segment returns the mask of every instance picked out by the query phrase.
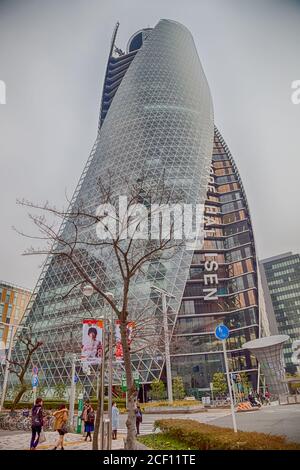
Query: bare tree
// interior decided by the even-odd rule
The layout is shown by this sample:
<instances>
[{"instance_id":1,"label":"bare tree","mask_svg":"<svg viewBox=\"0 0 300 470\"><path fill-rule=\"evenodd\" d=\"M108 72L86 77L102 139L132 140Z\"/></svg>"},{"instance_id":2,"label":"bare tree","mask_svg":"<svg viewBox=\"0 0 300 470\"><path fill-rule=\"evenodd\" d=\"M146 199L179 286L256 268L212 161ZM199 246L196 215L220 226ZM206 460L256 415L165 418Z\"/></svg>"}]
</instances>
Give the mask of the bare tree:
<instances>
[{"instance_id":1,"label":"bare tree","mask_svg":"<svg viewBox=\"0 0 300 470\"><path fill-rule=\"evenodd\" d=\"M87 202L78 200L66 210L60 210L47 204L36 204L26 201L19 201L20 204L34 211L29 215L39 234L29 238L46 241L46 246L39 248L31 248L24 254L48 255L62 263L68 263L76 272L80 285L87 284L109 304L120 323L121 338L128 393L128 408L126 449L135 449L135 417L134 400L136 392L133 376L131 357L133 350L128 343L127 332L127 322L136 320L131 312L132 290L136 280L145 278L149 265L153 262L163 262L172 258L183 244L183 240L174 238L174 220L170 220L170 224L166 231L160 221L155 239L145 236L153 217L153 209L151 215L149 207L155 205L158 215L162 205L175 204L180 203L180 197L175 201L171 191L165 183L164 176L159 182L147 181L143 178L133 181L124 181L123 185L126 189L126 215L111 213L107 216L106 208L117 207L120 188L115 188L112 174L108 173L106 177L98 180L97 195L98 206L91 209ZM96 276L90 274L86 265L82 260L88 250L96 251L99 258L101 257L105 266L113 275L115 284L118 288L118 295L115 299L107 295L107 288L114 288L110 275L104 270ZM143 335L136 334L137 350L149 343L148 339L153 337L153 328L146 331L145 315L141 315L140 322L145 330ZM135 311L145 312L145 304ZM142 205L147 209L139 213ZM63 224L60 228L58 222ZM29 236L19 231L24 236Z\"/></svg>"},{"instance_id":2,"label":"bare tree","mask_svg":"<svg viewBox=\"0 0 300 470\"><path fill-rule=\"evenodd\" d=\"M21 335L18 339L19 343L23 344L25 347L25 360L23 361L18 360L14 359L9 361L9 371L17 376L19 380L20 384L20 388L17 393L15 397L11 406L11 411L15 410L17 405L20 401L25 392L28 390L28 385L25 378L29 365L30 365L32 356L43 343L39 341L33 341L30 334L25 335Z\"/></svg>"}]
</instances>

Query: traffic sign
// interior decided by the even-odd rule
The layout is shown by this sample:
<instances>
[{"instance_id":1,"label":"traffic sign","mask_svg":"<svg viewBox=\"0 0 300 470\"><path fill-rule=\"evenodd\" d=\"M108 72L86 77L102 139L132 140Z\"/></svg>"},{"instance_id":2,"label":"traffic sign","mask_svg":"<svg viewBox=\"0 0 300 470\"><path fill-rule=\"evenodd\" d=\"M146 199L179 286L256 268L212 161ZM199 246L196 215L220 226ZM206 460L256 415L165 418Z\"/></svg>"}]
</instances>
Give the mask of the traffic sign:
<instances>
[{"instance_id":1,"label":"traffic sign","mask_svg":"<svg viewBox=\"0 0 300 470\"><path fill-rule=\"evenodd\" d=\"M127 390L127 386L126 375L124 374L122 374L122 379L121 388L123 392L126 392Z\"/></svg>"},{"instance_id":2,"label":"traffic sign","mask_svg":"<svg viewBox=\"0 0 300 470\"><path fill-rule=\"evenodd\" d=\"M223 324L221 324L217 326L215 330L215 334L216 338L220 340L224 340L228 338L229 336L229 329Z\"/></svg>"},{"instance_id":3,"label":"traffic sign","mask_svg":"<svg viewBox=\"0 0 300 470\"><path fill-rule=\"evenodd\" d=\"M78 384L79 378L76 374L74 377L74 381L75 385L77 382Z\"/></svg>"},{"instance_id":4,"label":"traffic sign","mask_svg":"<svg viewBox=\"0 0 300 470\"><path fill-rule=\"evenodd\" d=\"M140 377L138 372L136 370L133 375L134 379L134 382L137 389L141 388L140 387Z\"/></svg>"},{"instance_id":5,"label":"traffic sign","mask_svg":"<svg viewBox=\"0 0 300 470\"><path fill-rule=\"evenodd\" d=\"M35 374L32 378L32 386L33 388L37 387L39 383L38 378Z\"/></svg>"},{"instance_id":6,"label":"traffic sign","mask_svg":"<svg viewBox=\"0 0 300 470\"><path fill-rule=\"evenodd\" d=\"M32 370L32 374L34 375L38 375L38 367L34 365Z\"/></svg>"}]
</instances>

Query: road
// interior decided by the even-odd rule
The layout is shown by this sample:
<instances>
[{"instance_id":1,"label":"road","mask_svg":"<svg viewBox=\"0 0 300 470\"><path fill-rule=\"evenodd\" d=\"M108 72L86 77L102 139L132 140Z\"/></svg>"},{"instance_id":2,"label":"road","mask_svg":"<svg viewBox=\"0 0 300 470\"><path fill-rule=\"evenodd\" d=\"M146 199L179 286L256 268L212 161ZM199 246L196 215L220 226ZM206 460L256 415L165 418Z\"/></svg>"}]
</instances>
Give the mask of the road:
<instances>
[{"instance_id":1,"label":"road","mask_svg":"<svg viewBox=\"0 0 300 470\"><path fill-rule=\"evenodd\" d=\"M300 442L300 404L295 405L267 406L255 412L251 412L236 413L237 426L239 430L246 431L252 431L285 436L289 441ZM213 420L211 423L218 426L228 427L232 427L231 415L227 415Z\"/></svg>"},{"instance_id":2,"label":"road","mask_svg":"<svg viewBox=\"0 0 300 470\"><path fill-rule=\"evenodd\" d=\"M300 442L300 404L295 405L290 405L264 406L258 411L253 411L240 413L236 413L237 426L239 430L246 431L254 431L269 434L284 435L289 441ZM141 426L141 434L145 434L153 432L153 424L155 420L172 418L189 419L193 419L203 423L207 423L223 427L232 427L232 419L229 410L210 410L206 412L190 414L162 415L143 415L143 422ZM125 433L126 428L125 423L126 417L121 415L120 424L120 432Z\"/></svg>"}]
</instances>

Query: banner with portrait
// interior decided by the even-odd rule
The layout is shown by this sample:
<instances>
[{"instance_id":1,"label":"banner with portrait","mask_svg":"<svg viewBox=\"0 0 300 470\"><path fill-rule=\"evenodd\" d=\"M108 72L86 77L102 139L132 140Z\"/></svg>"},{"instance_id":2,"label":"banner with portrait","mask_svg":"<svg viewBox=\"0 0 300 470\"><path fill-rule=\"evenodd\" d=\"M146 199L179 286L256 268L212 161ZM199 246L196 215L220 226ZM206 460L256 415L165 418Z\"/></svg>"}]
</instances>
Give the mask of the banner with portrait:
<instances>
[{"instance_id":1,"label":"banner with portrait","mask_svg":"<svg viewBox=\"0 0 300 470\"><path fill-rule=\"evenodd\" d=\"M123 349L121 341L121 339L120 320L116 320L115 323L115 360L119 362L123 361ZM128 346L130 347L132 340L132 333L135 326L135 322L128 322L127 325L127 329L126 327Z\"/></svg>"},{"instance_id":2,"label":"banner with portrait","mask_svg":"<svg viewBox=\"0 0 300 470\"><path fill-rule=\"evenodd\" d=\"M87 320L83 320L82 341L81 356L81 360L83 364L88 365L100 364L102 360L103 348L103 320L85 319Z\"/></svg>"}]
</instances>

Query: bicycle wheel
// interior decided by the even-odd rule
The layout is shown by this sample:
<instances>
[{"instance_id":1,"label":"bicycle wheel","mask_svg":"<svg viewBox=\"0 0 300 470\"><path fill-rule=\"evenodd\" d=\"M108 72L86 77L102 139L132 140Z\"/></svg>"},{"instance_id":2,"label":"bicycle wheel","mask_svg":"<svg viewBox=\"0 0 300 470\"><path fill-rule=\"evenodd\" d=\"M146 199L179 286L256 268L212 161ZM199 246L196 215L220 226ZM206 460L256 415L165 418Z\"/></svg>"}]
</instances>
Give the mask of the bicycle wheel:
<instances>
[{"instance_id":1,"label":"bicycle wheel","mask_svg":"<svg viewBox=\"0 0 300 470\"><path fill-rule=\"evenodd\" d=\"M31 418L26 418L26 419L24 423L24 430L27 431L31 431L32 425Z\"/></svg>"},{"instance_id":2,"label":"bicycle wheel","mask_svg":"<svg viewBox=\"0 0 300 470\"><path fill-rule=\"evenodd\" d=\"M17 423L16 419L12 418L14 419L10 419L9 422L8 429L11 431L13 431L17 429Z\"/></svg>"},{"instance_id":3,"label":"bicycle wheel","mask_svg":"<svg viewBox=\"0 0 300 470\"><path fill-rule=\"evenodd\" d=\"M18 420L16 424L16 429L19 430L23 430L24 428L24 421L22 420Z\"/></svg>"}]
</instances>

